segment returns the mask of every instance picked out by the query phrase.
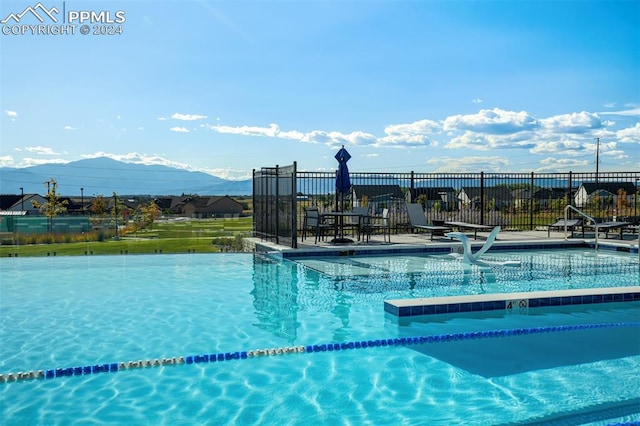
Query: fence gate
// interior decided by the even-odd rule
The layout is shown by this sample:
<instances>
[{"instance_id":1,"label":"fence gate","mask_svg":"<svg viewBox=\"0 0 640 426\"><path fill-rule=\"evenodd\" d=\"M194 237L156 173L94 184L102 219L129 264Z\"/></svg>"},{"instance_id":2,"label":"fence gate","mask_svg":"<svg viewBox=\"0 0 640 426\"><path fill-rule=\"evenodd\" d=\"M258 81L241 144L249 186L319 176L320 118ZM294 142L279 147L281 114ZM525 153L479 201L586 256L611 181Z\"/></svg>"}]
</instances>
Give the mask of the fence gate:
<instances>
[{"instance_id":1,"label":"fence gate","mask_svg":"<svg viewBox=\"0 0 640 426\"><path fill-rule=\"evenodd\" d=\"M261 168L259 171L253 170L253 195L254 217L254 236L266 240L270 240L280 245L286 245L297 249L297 218L296 213L297 207L296 203L297 197L296 180L297 170L296 161L292 165L282 167L278 166Z\"/></svg>"}]
</instances>

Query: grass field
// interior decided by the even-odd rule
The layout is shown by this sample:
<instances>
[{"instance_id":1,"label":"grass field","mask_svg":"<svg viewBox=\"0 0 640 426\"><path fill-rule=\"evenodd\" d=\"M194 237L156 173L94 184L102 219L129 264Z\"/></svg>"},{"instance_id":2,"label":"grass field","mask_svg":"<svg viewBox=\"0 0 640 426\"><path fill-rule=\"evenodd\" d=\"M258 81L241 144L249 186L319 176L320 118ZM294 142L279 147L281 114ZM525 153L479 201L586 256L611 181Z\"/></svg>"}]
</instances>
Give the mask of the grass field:
<instances>
[{"instance_id":1,"label":"grass field","mask_svg":"<svg viewBox=\"0 0 640 426\"><path fill-rule=\"evenodd\" d=\"M240 218L161 221L154 223L152 229L144 230L129 234L118 240L64 243L54 244L4 245L0 246L0 257L19 256L58 256L81 255L136 254L171 253L210 253L239 250L241 238L251 236L253 226L251 216Z\"/></svg>"}]
</instances>

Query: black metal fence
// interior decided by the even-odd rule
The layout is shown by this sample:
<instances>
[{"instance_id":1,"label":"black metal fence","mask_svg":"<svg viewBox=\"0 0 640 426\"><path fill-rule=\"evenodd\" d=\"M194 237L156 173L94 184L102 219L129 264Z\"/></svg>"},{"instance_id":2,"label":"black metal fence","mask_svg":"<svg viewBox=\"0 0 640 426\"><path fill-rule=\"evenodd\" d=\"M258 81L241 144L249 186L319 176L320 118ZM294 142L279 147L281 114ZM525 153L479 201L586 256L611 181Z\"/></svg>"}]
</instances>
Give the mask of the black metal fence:
<instances>
[{"instance_id":1,"label":"black metal fence","mask_svg":"<svg viewBox=\"0 0 640 426\"><path fill-rule=\"evenodd\" d=\"M297 241L296 184L296 162L292 165L282 167L278 166L261 168L259 171L253 170L253 196L254 218L254 235L263 239L271 240L279 244L290 246L294 248L297 247Z\"/></svg>"},{"instance_id":2,"label":"black metal fence","mask_svg":"<svg viewBox=\"0 0 640 426\"><path fill-rule=\"evenodd\" d=\"M490 225L499 225L508 230L530 230L547 225L564 216L565 206L571 205L597 220L624 220L637 223L640 209L640 172L555 173L381 173L358 172L351 174L352 189L346 200L346 210L358 206L368 206L372 213L378 213L384 208L389 208L392 227L399 233L408 222L405 205L409 202L421 204L425 210L425 215L430 222L441 220L469 222ZM294 248L298 230L303 222L304 207L315 206L322 211L337 210L338 204L335 189L336 172L297 172L294 165L287 168L267 168L254 175L254 200L259 194L261 206L254 202L256 234L273 239L288 240ZM274 179L286 180L287 184L265 186L269 175Z\"/></svg>"}]
</instances>

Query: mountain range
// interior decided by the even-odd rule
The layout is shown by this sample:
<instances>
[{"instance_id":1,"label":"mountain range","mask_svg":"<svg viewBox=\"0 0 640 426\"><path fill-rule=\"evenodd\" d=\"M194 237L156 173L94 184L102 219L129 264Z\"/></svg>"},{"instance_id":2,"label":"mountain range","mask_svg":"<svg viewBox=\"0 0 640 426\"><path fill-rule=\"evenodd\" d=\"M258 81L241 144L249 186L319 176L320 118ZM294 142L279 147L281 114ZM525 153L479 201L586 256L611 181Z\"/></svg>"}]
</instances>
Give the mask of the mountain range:
<instances>
[{"instance_id":1,"label":"mountain range","mask_svg":"<svg viewBox=\"0 0 640 426\"><path fill-rule=\"evenodd\" d=\"M46 182L53 178L57 183L57 191L61 196L94 195L110 195L114 192L123 195L179 195L184 194L241 196L252 194L252 180L230 181L201 172L188 171L160 165L146 165L121 162L105 157L77 161L64 164L46 164L22 168L0 167L0 194L21 194L21 189L26 193L46 194Z\"/></svg>"}]
</instances>

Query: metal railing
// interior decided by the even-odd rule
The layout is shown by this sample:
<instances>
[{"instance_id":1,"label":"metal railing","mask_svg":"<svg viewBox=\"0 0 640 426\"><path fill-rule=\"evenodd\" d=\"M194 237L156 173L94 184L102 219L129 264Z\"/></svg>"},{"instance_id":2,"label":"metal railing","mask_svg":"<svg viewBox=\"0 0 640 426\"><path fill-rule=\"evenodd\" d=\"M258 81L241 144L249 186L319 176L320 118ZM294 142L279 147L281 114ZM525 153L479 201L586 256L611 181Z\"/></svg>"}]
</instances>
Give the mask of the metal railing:
<instances>
[{"instance_id":1,"label":"metal railing","mask_svg":"<svg viewBox=\"0 0 640 426\"><path fill-rule=\"evenodd\" d=\"M567 223L569 219L569 211L571 210L586 218L594 223L595 227L595 249L598 250L598 235L599 233L597 227L597 221L592 217L583 212L575 207L571 205L567 205L564 210L565 212L564 219L565 223L564 230L564 239L567 240L568 238L568 228Z\"/></svg>"}]
</instances>

